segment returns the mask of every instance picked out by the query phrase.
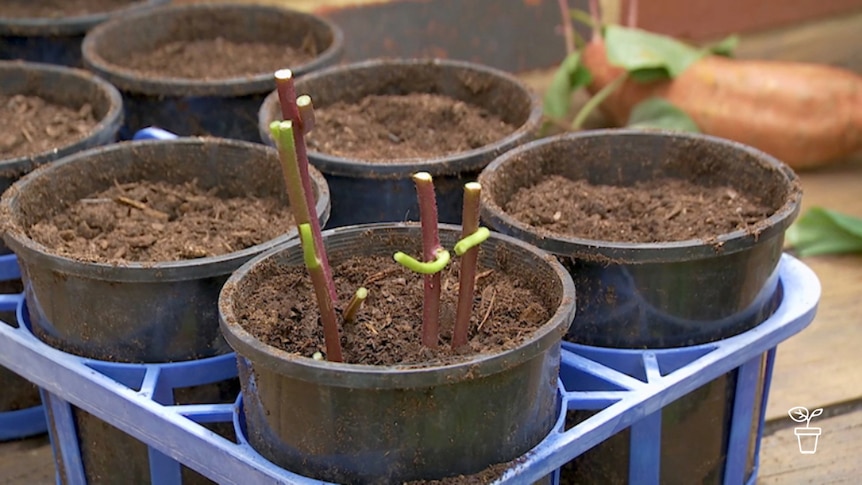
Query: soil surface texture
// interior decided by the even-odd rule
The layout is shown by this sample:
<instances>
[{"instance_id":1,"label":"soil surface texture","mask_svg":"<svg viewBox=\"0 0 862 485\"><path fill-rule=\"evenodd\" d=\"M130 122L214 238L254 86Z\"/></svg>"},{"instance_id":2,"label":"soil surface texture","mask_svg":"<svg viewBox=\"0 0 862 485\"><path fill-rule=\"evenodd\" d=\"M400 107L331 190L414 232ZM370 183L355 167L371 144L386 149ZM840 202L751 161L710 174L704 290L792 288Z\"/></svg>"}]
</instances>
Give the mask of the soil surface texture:
<instances>
[{"instance_id":1,"label":"soil surface texture","mask_svg":"<svg viewBox=\"0 0 862 485\"><path fill-rule=\"evenodd\" d=\"M604 241L638 243L649 243L711 238L738 230L752 230L754 225L773 213L774 209L758 200L752 200L728 187L704 187L683 179L667 178L642 181L630 187L602 185L593 185L583 180L571 180L554 174L530 188L521 188L504 207L505 211L520 221L555 234Z\"/></svg>"},{"instance_id":2,"label":"soil surface texture","mask_svg":"<svg viewBox=\"0 0 862 485\"><path fill-rule=\"evenodd\" d=\"M267 241L287 232L295 226L288 205L276 199L251 197L220 198L214 189L204 190L194 181L179 185L162 182L142 181L115 185L107 190L75 202L65 210L32 226L29 231L30 237L60 255L84 261L112 263L135 262L163 262L216 256L238 251Z\"/></svg>"},{"instance_id":3,"label":"soil surface texture","mask_svg":"<svg viewBox=\"0 0 862 485\"><path fill-rule=\"evenodd\" d=\"M40 0L36 1L30 0L3 0L0 16L10 18L57 18L107 12L126 7L130 5L144 2L140 0Z\"/></svg>"},{"instance_id":4,"label":"soil surface texture","mask_svg":"<svg viewBox=\"0 0 862 485\"><path fill-rule=\"evenodd\" d=\"M191 41L178 41L166 43L151 51L132 53L122 61L124 66L149 76L181 78L203 80L231 78L273 72L286 66L303 64L313 59L317 54L312 37L308 36L307 41L300 49L283 44L256 42L235 42L221 37Z\"/></svg>"},{"instance_id":5,"label":"soil surface texture","mask_svg":"<svg viewBox=\"0 0 862 485\"><path fill-rule=\"evenodd\" d=\"M405 95L377 95L367 96L357 103L338 102L315 110L315 126L308 136L309 147L316 151L345 158L381 162L397 162L413 158L434 158L479 148L500 140L515 131L516 127L506 123L496 116L481 108L446 96L426 93L414 93Z\"/></svg>"},{"instance_id":6,"label":"soil surface texture","mask_svg":"<svg viewBox=\"0 0 862 485\"><path fill-rule=\"evenodd\" d=\"M458 262L451 263L441 274L440 346L435 351L421 345L423 277L396 264L391 258L375 257L356 257L333 267L337 291L344 301L361 286L368 288L368 297L352 323L341 324L344 361L348 363L379 365L443 364L461 360L458 355L497 352L516 347L534 331L546 323L551 314L539 298L518 279L500 272L479 268L468 345L454 352L449 344L454 323L458 286ZM235 312L241 326L265 343L302 356L311 357L317 352L326 353L317 306L310 280L304 269L277 267L273 264L255 271L258 276L249 279L248 290L240 288L235 297Z\"/></svg>"},{"instance_id":7,"label":"soil surface texture","mask_svg":"<svg viewBox=\"0 0 862 485\"><path fill-rule=\"evenodd\" d=\"M34 155L72 144L88 135L98 123L94 116L92 106L87 103L76 109L48 102L37 96L14 95L10 96L0 95L0 118L3 122L4 129L0 130L0 160L8 160L25 156Z\"/></svg>"}]
</instances>

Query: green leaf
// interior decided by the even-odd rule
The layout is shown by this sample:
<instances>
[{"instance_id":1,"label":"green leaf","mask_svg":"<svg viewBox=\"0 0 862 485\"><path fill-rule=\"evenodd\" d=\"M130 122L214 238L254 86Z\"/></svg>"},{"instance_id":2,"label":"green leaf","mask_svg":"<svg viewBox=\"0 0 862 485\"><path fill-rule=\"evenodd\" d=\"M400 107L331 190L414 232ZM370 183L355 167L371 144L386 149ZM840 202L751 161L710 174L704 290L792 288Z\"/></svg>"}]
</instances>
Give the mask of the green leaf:
<instances>
[{"instance_id":1,"label":"green leaf","mask_svg":"<svg viewBox=\"0 0 862 485\"><path fill-rule=\"evenodd\" d=\"M580 63L580 52L574 52L566 57L555 72L550 85L544 96L544 111L551 118L564 118L569 111L572 93L579 89L588 85L592 79L590 72Z\"/></svg>"},{"instance_id":2,"label":"green leaf","mask_svg":"<svg viewBox=\"0 0 862 485\"><path fill-rule=\"evenodd\" d=\"M813 207L787 229L786 238L789 245L794 248L801 257L829 254L836 254L862 252L862 219L858 218L820 207Z\"/></svg>"},{"instance_id":3,"label":"green leaf","mask_svg":"<svg viewBox=\"0 0 862 485\"><path fill-rule=\"evenodd\" d=\"M698 133L701 131L697 125L687 114L665 99L657 97L653 97L642 101L633 108L628 121L627 126L631 128L646 129L653 129L692 132Z\"/></svg>"},{"instance_id":4,"label":"green leaf","mask_svg":"<svg viewBox=\"0 0 862 485\"><path fill-rule=\"evenodd\" d=\"M668 78L667 70L663 68L645 68L628 72L630 77L637 82L644 83L663 80Z\"/></svg>"},{"instance_id":5,"label":"green leaf","mask_svg":"<svg viewBox=\"0 0 862 485\"><path fill-rule=\"evenodd\" d=\"M729 57L732 57L735 50L739 43L739 37L736 35L732 35L722 40L706 46L703 48L707 53Z\"/></svg>"},{"instance_id":6,"label":"green leaf","mask_svg":"<svg viewBox=\"0 0 862 485\"><path fill-rule=\"evenodd\" d=\"M616 25L608 25L605 30L605 41L608 60L612 64L625 69L631 73L646 70L650 71L651 80L656 80L657 73L663 73L663 78L674 78L683 72L692 64L708 54L707 50L698 49L668 36L657 34L634 28L629 28Z\"/></svg>"}]
</instances>

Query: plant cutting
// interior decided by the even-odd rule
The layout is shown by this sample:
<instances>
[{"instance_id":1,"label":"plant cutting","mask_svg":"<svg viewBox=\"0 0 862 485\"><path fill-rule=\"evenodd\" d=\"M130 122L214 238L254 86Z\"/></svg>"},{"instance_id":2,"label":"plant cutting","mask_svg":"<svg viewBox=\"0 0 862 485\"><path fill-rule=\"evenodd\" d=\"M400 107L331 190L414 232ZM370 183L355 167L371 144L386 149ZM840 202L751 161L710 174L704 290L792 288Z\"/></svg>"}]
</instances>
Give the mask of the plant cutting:
<instances>
[{"instance_id":1,"label":"plant cutting","mask_svg":"<svg viewBox=\"0 0 862 485\"><path fill-rule=\"evenodd\" d=\"M686 117L702 132L750 145L774 156L796 169L816 167L838 160L862 148L862 96L862 77L848 70L819 64L735 59L730 57L736 36L706 47L693 47L671 38L636 29L632 14L626 27L615 25L600 26L597 0L590 1L592 38L578 50L569 45L570 54L562 64L546 100L546 109L557 115L566 113L569 93L584 86L593 96L585 107L585 112L599 104L617 126L632 124L633 109L657 98L665 101L665 119L677 109L676 117L682 120L679 129L693 129ZM637 0L631 0L630 14L637 11ZM570 30L570 15L564 15L564 26ZM560 0L563 12L569 12L565 0ZM575 121L585 118L583 112Z\"/></svg>"},{"instance_id":2,"label":"plant cutting","mask_svg":"<svg viewBox=\"0 0 862 485\"><path fill-rule=\"evenodd\" d=\"M242 388L242 410L249 442L262 456L291 471L317 479L343 483L394 483L471 474L522 455L548 434L557 415L556 394L560 338L570 324L575 309L570 278L558 262L550 260L530 246L479 227L476 206L479 187L468 185L465 209L476 230L437 223L433 179L429 173L416 172L412 176L422 213L420 223L370 224L326 230L317 237L311 224L301 224L302 238L248 261L223 287L219 302L222 330L229 344L237 351ZM292 200L303 200L301 176L295 141L311 117L321 120L309 108L293 120L271 122L270 130L279 150ZM331 281L340 294L354 293L354 301L343 310L327 289ZM323 253L331 266L332 281L325 278Z\"/></svg>"},{"instance_id":3,"label":"plant cutting","mask_svg":"<svg viewBox=\"0 0 862 485\"><path fill-rule=\"evenodd\" d=\"M321 234L320 226L311 223L318 218L309 204L306 188L311 185L308 175L308 161L305 149L305 135L309 133L314 123L313 101L306 94L298 99L290 70L280 70L275 73L280 102L286 121L273 121L270 127L272 136L278 147L287 190L295 220L299 228L305 266L311 278L325 335L327 360L338 362L343 361L337 319L334 307L337 303L337 295ZM418 172L412 177L417 189L423 244L423 261L418 261L400 250L393 255L395 261L413 271L423 275L424 283L422 322L422 345L433 349L438 347L441 280L440 273L450 261L450 252L441 246L437 227L438 219L436 200L432 176L426 172ZM466 199L463 213L469 222L463 239L455 245L457 255L467 254L470 259L462 272L461 280L466 282L459 291L457 339L453 339L453 347L465 344L472 304L477 248L489 235L487 228L478 228L478 198L481 188L476 182L465 185ZM367 289L359 288L343 313L346 321L351 320L359 304L364 301ZM475 225L475 231L466 232Z\"/></svg>"}]
</instances>

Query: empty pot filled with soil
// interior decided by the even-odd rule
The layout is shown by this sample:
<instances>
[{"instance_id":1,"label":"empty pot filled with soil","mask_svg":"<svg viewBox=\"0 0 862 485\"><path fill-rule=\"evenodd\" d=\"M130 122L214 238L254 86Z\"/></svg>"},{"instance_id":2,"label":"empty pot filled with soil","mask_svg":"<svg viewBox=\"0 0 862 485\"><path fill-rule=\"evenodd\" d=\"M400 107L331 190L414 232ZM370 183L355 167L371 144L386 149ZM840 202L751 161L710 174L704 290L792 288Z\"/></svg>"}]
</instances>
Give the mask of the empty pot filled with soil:
<instances>
[{"instance_id":1,"label":"empty pot filled with soil","mask_svg":"<svg viewBox=\"0 0 862 485\"><path fill-rule=\"evenodd\" d=\"M569 267L579 292L578 314L567 338L573 342L610 347L653 348L693 345L721 339L753 327L772 312L779 296L777 270L785 231L797 215L802 194L796 176L787 165L750 147L705 135L627 130L600 130L545 138L505 154L488 166L479 179L483 187L482 218L491 227L534 244L557 255Z\"/></svg>"},{"instance_id":2,"label":"empty pot filled with soil","mask_svg":"<svg viewBox=\"0 0 862 485\"><path fill-rule=\"evenodd\" d=\"M777 265L782 252L784 232L798 214L802 194L796 176L787 165L753 148L719 138L696 134L626 130L601 130L550 137L509 152L493 162L479 178L483 187L482 218L492 227L554 253L569 268L578 292L578 311L563 346L611 360L629 359L636 349L654 349L657 354L731 337L758 325L772 313L782 297ZM743 399L738 396L739 368L716 378L661 410L661 483L723 483L734 406L750 407L756 419L740 428L751 432L745 439L757 440L765 389L765 355L758 374L762 391ZM603 443L572 461L561 474L561 483L626 483L629 477L628 429L618 438ZM754 454L748 455L749 466L753 466ZM579 420L591 414L581 412Z\"/></svg>"},{"instance_id":3,"label":"empty pot filled with soil","mask_svg":"<svg viewBox=\"0 0 862 485\"><path fill-rule=\"evenodd\" d=\"M4 0L0 14L0 59L14 59L79 67L83 67L81 47L85 35L90 29L112 17L125 15L166 3L170 0Z\"/></svg>"},{"instance_id":4,"label":"empty pot filled with soil","mask_svg":"<svg viewBox=\"0 0 862 485\"><path fill-rule=\"evenodd\" d=\"M393 262L393 253L421 254L422 237L418 223L383 223L331 229L322 233L340 302L337 306L340 321L344 305L360 286L369 293L353 319L339 323L343 362L329 362L316 302L299 243L295 241L261 255L240 268L223 287L219 302L222 330L239 357L246 434L254 449L276 464L309 477L340 483L399 483L472 474L522 456L546 436L557 419L559 408L556 389L560 360L560 342L574 314L574 286L563 266L532 246L495 233L480 246L467 344L452 350L451 342L461 264L457 257L441 272L439 330L436 349L422 343L423 277ZM458 226L440 225L441 245L450 249L461 236Z\"/></svg>"},{"instance_id":5,"label":"empty pot filled with soil","mask_svg":"<svg viewBox=\"0 0 862 485\"><path fill-rule=\"evenodd\" d=\"M333 211L330 227L375 222L417 220L418 205L410 176L422 170L435 177L441 222L460 223L463 184L471 180L496 156L531 139L541 126L541 101L527 86L509 74L476 63L434 59L376 59L324 69L301 78L296 81L296 93L311 95L315 109L315 127L307 136L308 159L325 175L332 191ZM269 133L269 123L283 118L277 92L273 91L259 109L261 136L268 145L274 143Z\"/></svg>"},{"instance_id":6,"label":"empty pot filled with soil","mask_svg":"<svg viewBox=\"0 0 862 485\"><path fill-rule=\"evenodd\" d=\"M297 235L287 202L277 151L260 144L215 138L185 138L167 141L126 142L80 152L22 178L3 196L2 210L6 220L4 239L19 257L33 332L40 338L66 352L97 359L126 362L162 362L205 357L228 351L219 334L216 302L221 285L232 272L251 257ZM319 172L313 171L318 213L324 223L329 213L328 187Z\"/></svg>"},{"instance_id":7,"label":"empty pot filled with soil","mask_svg":"<svg viewBox=\"0 0 862 485\"><path fill-rule=\"evenodd\" d=\"M0 192L4 191L18 179L38 166L84 149L106 144L114 141L123 118L122 98L116 88L97 76L80 69L17 61L0 61L0 117L4 124L0 134Z\"/></svg>"},{"instance_id":8,"label":"empty pot filled with soil","mask_svg":"<svg viewBox=\"0 0 862 485\"><path fill-rule=\"evenodd\" d=\"M84 64L114 84L123 92L127 115L122 135L125 140L142 128L156 126L180 135L210 135L259 142L257 112L263 99L274 87L273 72L288 67L298 76L337 62L343 50L342 34L337 26L319 16L274 6L247 4L200 4L165 6L106 22L89 32L83 44Z\"/></svg>"}]
</instances>

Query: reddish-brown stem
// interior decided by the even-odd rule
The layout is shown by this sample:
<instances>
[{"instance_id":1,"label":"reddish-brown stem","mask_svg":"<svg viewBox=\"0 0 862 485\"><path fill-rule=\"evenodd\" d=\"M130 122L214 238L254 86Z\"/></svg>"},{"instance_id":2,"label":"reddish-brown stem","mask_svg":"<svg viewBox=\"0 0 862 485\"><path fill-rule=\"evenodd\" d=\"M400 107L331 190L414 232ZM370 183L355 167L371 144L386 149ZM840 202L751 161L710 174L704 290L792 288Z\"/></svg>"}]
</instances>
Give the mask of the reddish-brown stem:
<instances>
[{"instance_id":1,"label":"reddish-brown stem","mask_svg":"<svg viewBox=\"0 0 862 485\"><path fill-rule=\"evenodd\" d=\"M589 0L589 7L590 15L593 21L592 29L591 34L591 41L596 42L601 40L601 34L600 30L601 22L601 17L599 5L598 0Z\"/></svg>"},{"instance_id":2,"label":"reddish-brown stem","mask_svg":"<svg viewBox=\"0 0 862 485\"><path fill-rule=\"evenodd\" d=\"M575 52L575 45L574 34L571 19L570 11L568 3L568 0L558 0L558 4L561 12L562 26L564 36L567 56Z\"/></svg>"},{"instance_id":3,"label":"reddish-brown stem","mask_svg":"<svg viewBox=\"0 0 862 485\"><path fill-rule=\"evenodd\" d=\"M437 253L441 248L438 230L438 214L434 187L431 175L425 172L414 173L413 179L416 187L418 197L423 249L423 262L429 262L437 259ZM437 349L439 337L439 310L441 290L441 272L424 276L424 284L422 326L422 342L424 346Z\"/></svg>"},{"instance_id":4,"label":"reddish-brown stem","mask_svg":"<svg viewBox=\"0 0 862 485\"><path fill-rule=\"evenodd\" d=\"M631 28L635 28L637 26L638 12L638 0L629 0L628 4L627 27Z\"/></svg>"},{"instance_id":5,"label":"reddish-brown stem","mask_svg":"<svg viewBox=\"0 0 862 485\"><path fill-rule=\"evenodd\" d=\"M337 319L332 300L328 296L326 289L326 278L321 266L314 268L310 268L309 271L316 294L321 320L324 331L324 338L327 352L326 359L333 362L343 362L343 358Z\"/></svg>"},{"instance_id":6,"label":"reddish-brown stem","mask_svg":"<svg viewBox=\"0 0 862 485\"><path fill-rule=\"evenodd\" d=\"M316 210L316 203L309 173L309 165L305 140L305 128L296 101L297 97L292 72L288 69L283 69L275 72L275 77L278 96L282 112L282 119L291 121L295 127L293 133L296 154L308 209L317 254L320 259L330 297L335 304L338 300L331 269L322 239L320 224Z\"/></svg>"},{"instance_id":7,"label":"reddish-brown stem","mask_svg":"<svg viewBox=\"0 0 862 485\"><path fill-rule=\"evenodd\" d=\"M461 256L458 299L455 324L453 332L452 347L457 348L465 345L467 341L470 319L472 311L475 287L475 281L478 253L478 247L474 247ZM479 212L481 185L475 182L465 183L462 216L462 238L472 235L479 229Z\"/></svg>"}]
</instances>

